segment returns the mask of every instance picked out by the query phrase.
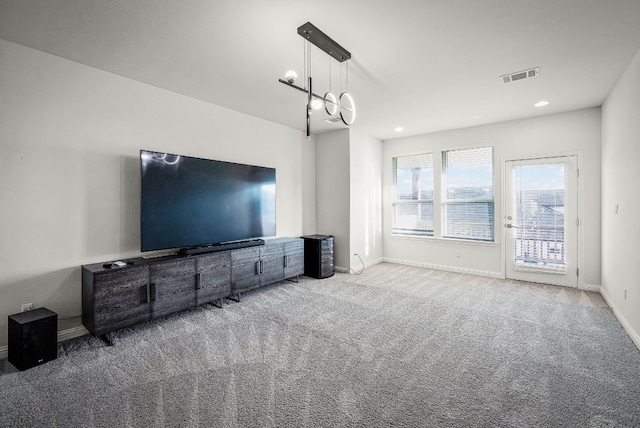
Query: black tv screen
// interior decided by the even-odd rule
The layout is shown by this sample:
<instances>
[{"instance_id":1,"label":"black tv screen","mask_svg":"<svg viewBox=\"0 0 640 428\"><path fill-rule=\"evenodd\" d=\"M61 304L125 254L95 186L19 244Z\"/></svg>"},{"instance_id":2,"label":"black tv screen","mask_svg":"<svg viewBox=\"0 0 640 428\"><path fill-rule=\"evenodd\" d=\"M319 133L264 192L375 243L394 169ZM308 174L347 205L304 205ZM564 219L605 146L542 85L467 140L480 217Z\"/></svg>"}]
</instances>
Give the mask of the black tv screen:
<instances>
[{"instance_id":1,"label":"black tv screen","mask_svg":"<svg viewBox=\"0 0 640 428\"><path fill-rule=\"evenodd\" d=\"M263 167L142 150L140 154L141 170L141 251L147 251L163 249L196 247L275 236L276 215L275 184L276 173L274 168Z\"/></svg>"}]
</instances>

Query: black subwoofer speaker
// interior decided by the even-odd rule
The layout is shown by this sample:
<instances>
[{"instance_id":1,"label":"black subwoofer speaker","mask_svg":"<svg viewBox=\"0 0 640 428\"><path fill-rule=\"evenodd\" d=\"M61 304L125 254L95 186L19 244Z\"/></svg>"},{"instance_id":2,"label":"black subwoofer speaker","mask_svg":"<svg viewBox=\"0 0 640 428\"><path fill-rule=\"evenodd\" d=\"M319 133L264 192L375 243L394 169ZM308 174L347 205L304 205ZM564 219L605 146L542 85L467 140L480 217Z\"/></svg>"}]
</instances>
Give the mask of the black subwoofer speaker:
<instances>
[{"instance_id":1,"label":"black subwoofer speaker","mask_svg":"<svg viewBox=\"0 0 640 428\"><path fill-rule=\"evenodd\" d=\"M57 326L58 314L46 308L39 308L34 310L8 316L8 361L20 370L25 370L57 358Z\"/></svg>"},{"instance_id":2,"label":"black subwoofer speaker","mask_svg":"<svg viewBox=\"0 0 640 428\"><path fill-rule=\"evenodd\" d=\"M304 239L304 264L305 262L304 275L319 279L326 278L334 275L335 270L334 263L334 237L330 235L310 235L301 237Z\"/></svg>"}]
</instances>

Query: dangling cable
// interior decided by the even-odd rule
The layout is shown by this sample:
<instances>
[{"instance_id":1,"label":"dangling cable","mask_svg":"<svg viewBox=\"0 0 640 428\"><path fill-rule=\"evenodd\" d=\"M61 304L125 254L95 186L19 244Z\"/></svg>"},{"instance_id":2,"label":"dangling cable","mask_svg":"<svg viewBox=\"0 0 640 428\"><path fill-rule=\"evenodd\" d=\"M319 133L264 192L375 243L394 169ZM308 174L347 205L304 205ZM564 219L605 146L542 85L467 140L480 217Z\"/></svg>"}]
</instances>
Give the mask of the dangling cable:
<instances>
[{"instance_id":1,"label":"dangling cable","mask_svg":"<svg viewBox=\"0 0 640 428\"><path fill-rule=\"evenodd\" d=\"M308 105L309 109L311 107L312 93L312 86L311 88L312 82L312 64L311 59L312 53L312 49L310 41L307 41L308 47L307 51L308 53L307 57L308 65L308 72L307 79L309 83L308 84L308 92L309 90L308 97Z\"/></svg>"},{"instance_id":2,"label":"dangling cable","mask_svg":"<svg viewBox=\"0 0 640 428\"><path fill-rule=\"evenodd\" d=\"M344 61L346 62L346 92L350 91L349 90L349 63L348 61Z\"/></svg>"},{"instance_id":3,"label":"dangling cable","mask_svg":"<svg viewBox=\"0 0 640 428\"><path fill-rule=\"evenodd\" d=\"M312 49L311 48L311 44L309 40L308 42L308 69L309 73L308 77L311 77L312 70L311 69L311 53Z\"/></svg>"},{"instance_id":4,"label":"dangling cable","mask_svg":"<svg viewBox=\"0 0 640 428\"><path fill-rule=\"evenodd\" d=\"M303 72L304 88L307 89L307 60L308 40L305 39L303 43Z\"/></svg>"},{"instance_id":5,"label":"dangling cable","mask_svg":"<svg viewBox=\"0 0 640 428\"><path fill-rule=\"evenodd\" d=\"M311 68L312 64L311 63L311 42L307 38L307 59L306 57L307 63L307 74L306 79L308 83L307 87L308 93L308 103L307 107L311 109L311 102L313 98L311 83L312 78L311 73L312 73Z\"/></svg>"}]
</instances>

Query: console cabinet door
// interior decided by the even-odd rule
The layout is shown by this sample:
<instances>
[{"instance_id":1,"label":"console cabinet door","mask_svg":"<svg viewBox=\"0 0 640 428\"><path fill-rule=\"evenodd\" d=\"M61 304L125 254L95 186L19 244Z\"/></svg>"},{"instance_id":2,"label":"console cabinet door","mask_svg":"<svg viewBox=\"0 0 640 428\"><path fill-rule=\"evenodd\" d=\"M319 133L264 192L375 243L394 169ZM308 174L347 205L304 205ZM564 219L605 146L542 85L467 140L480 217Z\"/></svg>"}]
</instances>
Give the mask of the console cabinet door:
<instances>
[{"instance_id":1,"label":"console cabinet door","mask_svg":"<svg viewBox=\"0 0 640 428\"><path fill-rule=\"evenodd\" d=\"M285 266L284 271L284 278L290 278L304 274L304 239L293 239L284 243L284 262Z\"/></svg>"},{"instance_id":2,"label":"console cabinet door","mask_svg":"<svg viewBox=\"0 0 640 428\"><path fill-rule=\"evenodd\" d=\"M146 321L150 318L150 307L147 301L147 289L149 282L149 267L130 267L100 272L93 274L93 288L92 292L93 300L93 310L87 308L89 318L94 318L85 323L93 335L100 335L141 322Z\"/></svg>"},{"instance_id":3,"label":"console cabinet door","mask_svg":"<svg viewBox=\"0 0 640 428\"><path fill-rule=\"evenodd\" d=\"M199 256L196 260L196 275L197 303L199 305L232 295L231 294L231 252L226 251Z\"/></svg>"},{"instance_id":4,"label":"console cabinet door","mask_svg":"<svg viewBox=\"0 0 640 428\"><path fill-rule=\"evenodd\" d=\"M231 251L231 256L232 294L237 294L260 286L260 247L250 247Z\"/></svg>"},{"instance_id":5,"label":"console cabinet door","mask_svg":"<svg viewBox=\"0 0 640 428\"><path fill-rule=\"evenodd\" d=\"M151 310L152 318L163 316L182 310L194 307L196 304L196 277L195 260L190 258L188 259L179 259L161 262L150 265L150 289Z\"/></svg>"},{"instance_id":6,"label":"console cabinet door","mask_svg":"<svg viewBox=\"0 0 640 428\"><path fill-rule=\"evenodd\" d=\"M284 243L268 243L260 248L260 258L262 265L260 277L261 285L266 285L278 282L284 279Z\"/></svg>"}]
</instances>

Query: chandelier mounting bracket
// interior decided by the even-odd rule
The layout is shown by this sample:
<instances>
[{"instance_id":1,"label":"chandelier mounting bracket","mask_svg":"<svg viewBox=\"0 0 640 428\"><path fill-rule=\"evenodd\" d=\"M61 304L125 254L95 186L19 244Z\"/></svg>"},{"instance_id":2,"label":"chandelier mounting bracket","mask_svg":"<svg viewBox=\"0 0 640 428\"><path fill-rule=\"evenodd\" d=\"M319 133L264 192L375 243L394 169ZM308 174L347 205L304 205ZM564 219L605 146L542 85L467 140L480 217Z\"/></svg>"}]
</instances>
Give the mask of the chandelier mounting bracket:
<instances>
[{"instance_id":1,"label":"chandelier mounting bracket","mask_svg":"<svg viewBox=\"0 0 640 428\"><path fill-rule=\"evenodd\" d=\"M344 48L308 21L297 29L298 34L338 61L341 62L351 59L351 53Z\"/></svg>"}]
</instances>

